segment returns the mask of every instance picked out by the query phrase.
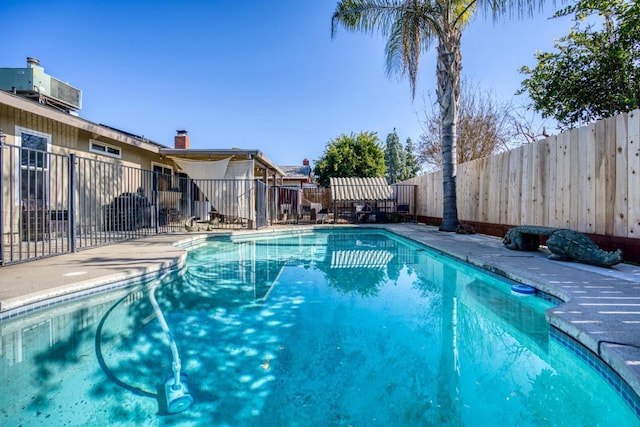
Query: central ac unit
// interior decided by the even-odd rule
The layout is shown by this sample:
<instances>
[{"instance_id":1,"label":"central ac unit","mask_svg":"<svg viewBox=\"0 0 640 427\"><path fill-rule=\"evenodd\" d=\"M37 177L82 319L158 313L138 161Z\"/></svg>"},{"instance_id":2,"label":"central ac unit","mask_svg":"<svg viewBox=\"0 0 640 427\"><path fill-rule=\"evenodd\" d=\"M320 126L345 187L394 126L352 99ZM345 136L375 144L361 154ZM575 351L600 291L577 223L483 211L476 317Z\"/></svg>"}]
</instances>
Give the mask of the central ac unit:
<instances>
[{"instance_id":1,"label":"central ac unit","mask_svg":"<svg viewBox=\"0 0 640 427\"><path fill-rule=\"evenodd\" d=\"M33 98L35 98L39 101L45 103L70 111L75 111L81 109L81 92L80 90L45 73L44 68L39 65L39 61L34 58L27 58L28 67L24 68L0 68L0 89Z\"/></svg>"}]
</instances>

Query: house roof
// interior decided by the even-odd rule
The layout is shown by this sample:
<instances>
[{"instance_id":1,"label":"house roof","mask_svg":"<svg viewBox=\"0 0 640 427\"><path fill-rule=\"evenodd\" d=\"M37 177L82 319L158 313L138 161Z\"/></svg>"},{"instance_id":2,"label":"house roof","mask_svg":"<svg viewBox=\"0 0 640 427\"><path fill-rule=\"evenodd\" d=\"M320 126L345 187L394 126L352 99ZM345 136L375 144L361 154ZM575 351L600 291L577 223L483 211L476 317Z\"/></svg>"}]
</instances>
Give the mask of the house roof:
<instances>
[{"instance_id":1,"label":"house roof","mask_svg":"<svg viewBox=\"0 0 640 427\"><path fill-rule=\"evenodd\" d=\"M285 179L308 179L311 173L311 167L308 165L298 165L294 166L279 166L284 173Z\"/></svg>"},{"instance_id":2,"label":"house roof","mask_svg":"<svg viewBox=\"0 0 640 427\"><path fill-rule=\"evenodd\" d=\"M344 178L336 177L330 179L330 186L334 200L339 201L355 201L378 200L387 200L392 198L393 194L393 190L383 177L374 178L352 177Z\"/></svg>"},{"instance_id":3,"label":"house roof","mask_svg":"<svg viewBox=\"0 0 640 427\"><path fill-rule=\"evenodd\" d=\"M126 144L134 146L156 153L163 145L140 136L118 130L114 128L101 124L97 124L72 114L66 113L23 97L1 90L0 91L0 103L46 118L89 132L95 137L101 136Z\"/></svg>"},{"instance_id":4,"label":"house roof","mask_svg":"<svg viewBox=\"0 0 640 427\"><path fill-rule=\"evenodd\" d=\"M281 176L285 173L259 150L255 149L240 149L236 148L228 149L189 149L183 150L170 148L164 145L150 140L142 136L137 135L106 125L92 122L75 115L63 112L32 100L0 90L0 103L67 125L89 132L96 138L100 136L125 144L137 147L153 153L199 160L205 159L218 160L231 157L235 160L255 160L258 167L274 170L276 174Z\"/></svg>"}]
</instances>

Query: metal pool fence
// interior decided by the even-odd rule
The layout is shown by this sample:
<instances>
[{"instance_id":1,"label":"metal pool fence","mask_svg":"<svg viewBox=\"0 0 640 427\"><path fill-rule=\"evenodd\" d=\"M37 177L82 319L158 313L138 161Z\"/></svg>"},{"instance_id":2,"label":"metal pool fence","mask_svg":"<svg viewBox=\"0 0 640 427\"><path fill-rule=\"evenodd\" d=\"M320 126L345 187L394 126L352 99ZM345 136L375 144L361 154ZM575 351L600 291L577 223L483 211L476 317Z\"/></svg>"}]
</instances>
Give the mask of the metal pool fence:
<instances>
[{"instance_id":1,"label":"metal pool fence","mask_svg":"<svg viewBox=\"0 0 640 427\"><path fill-rule=\"evenodd\" d=\"M0 265L16 263L151 235L185 230L185 226L197 221L206 222L208 228L259 228L267 226L269 220L266 205L268 188L265 183L251 179L194 180L184 176L165 175L158 172L78 156L54 153L5 144L1 144L0 151L0 255Z\"/></svg>"},{"instance_id":2,"label":"metal pool fence","mask_svg":"<svg viewBox=\"0 0 640 427\"><path fill-rule=\"evenodd\" d=\"M361 198L347 199L335 197L340 188L293 188L269 185L263 181L252 179L228 179L214 180L192 179L185 175L171 175L106 161L10 145L0 142L0 265L6 265L157 234L182 231L189 227L211 229L258 229L273 224L298 224L408 221L416 218L415 185L384 185L387 196L381 200L368 195L381 193L375 188L354 188L349 194L363 194Z\"/></svg>"}]
</instances>

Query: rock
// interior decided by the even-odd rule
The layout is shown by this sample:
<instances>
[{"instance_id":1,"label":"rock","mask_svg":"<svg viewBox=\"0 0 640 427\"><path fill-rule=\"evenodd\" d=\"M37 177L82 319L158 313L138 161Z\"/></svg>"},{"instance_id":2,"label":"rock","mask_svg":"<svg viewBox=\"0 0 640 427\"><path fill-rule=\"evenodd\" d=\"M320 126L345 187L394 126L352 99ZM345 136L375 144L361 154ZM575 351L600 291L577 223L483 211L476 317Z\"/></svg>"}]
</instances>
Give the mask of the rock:
<instances>
[{"instance_id":1,"label":"rock","mask_svg":"<svg viewBox=\"0 0 640 427\"><path fill-rule=\"evenodd\" d=\"M475 232L472 226L468 224L459 224L456 229L456 233L459 234L475 234Z\"/></svg>"}]
</instances>

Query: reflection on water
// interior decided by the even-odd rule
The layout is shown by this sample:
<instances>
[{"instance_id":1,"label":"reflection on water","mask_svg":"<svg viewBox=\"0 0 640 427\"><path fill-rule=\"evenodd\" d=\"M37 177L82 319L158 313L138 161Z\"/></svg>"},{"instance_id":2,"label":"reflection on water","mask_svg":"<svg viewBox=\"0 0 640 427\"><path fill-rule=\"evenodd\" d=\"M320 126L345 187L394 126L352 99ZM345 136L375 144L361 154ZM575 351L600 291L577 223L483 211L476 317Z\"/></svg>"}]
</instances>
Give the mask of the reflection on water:
<instances>
[{"instance_id":1,"label":"reflection on water","mask_svg":"<svg viewBox=\"0 0 640 427\"><path fill-rule=\"evenodd\" d=\"M514 332L522 334L534 342L528 344L529 347L534 344L546 351L549 337L549 325L546 320L544 312L540 310L540 306L544 306L544 302L537 301L531 297L515 297L497 288L484 284L479 281L474 281L466 286L466 293L491 312L486 315L493 314L503 321L504 327L516 329ZM535 301L538 308L532 307L530 303ZM549 302L548 307L552 306Z\"/></svg>"},{"instance_id":2,"label":"reflection on water","mask_svg":"<svg viewBox=\"0 0 640 427\"><path fill-rule=\"evenodd\" d=\"M387 269L391 267L394 271L399 261L398 244L390 239L377 238L373 235L358 236L338 234L328 235L327 251L323 262L318 265L318 269L323 271L328 284L340 292L372 297L377 295L387 276Z\"/></svg>"},{"instance_id":3,"label":"reflection on water","mask_svg":"<svg viewBox=\"0 0 640 427\"><path fill-rule=\"evenodd\" d=\"M161 399L163 381L171 374L171 353L144 286L76 302L14 321L1 323L0 416L4 425L112 425L378 425L637 425L637 421L606 383L549 337L544 311L550 304L535 298L521 298L510 295L509 285L457 264L436 253L381 232L319 232L275 238L213 240L188 253L187 268L164 278L155 294L177 344L195 404L179 415L168 415Z\"/></svg>"}]
</instances>

